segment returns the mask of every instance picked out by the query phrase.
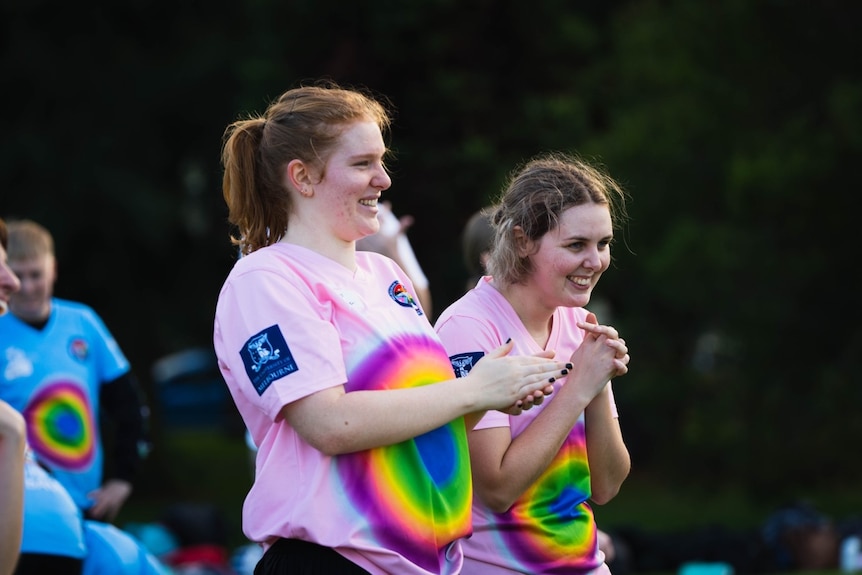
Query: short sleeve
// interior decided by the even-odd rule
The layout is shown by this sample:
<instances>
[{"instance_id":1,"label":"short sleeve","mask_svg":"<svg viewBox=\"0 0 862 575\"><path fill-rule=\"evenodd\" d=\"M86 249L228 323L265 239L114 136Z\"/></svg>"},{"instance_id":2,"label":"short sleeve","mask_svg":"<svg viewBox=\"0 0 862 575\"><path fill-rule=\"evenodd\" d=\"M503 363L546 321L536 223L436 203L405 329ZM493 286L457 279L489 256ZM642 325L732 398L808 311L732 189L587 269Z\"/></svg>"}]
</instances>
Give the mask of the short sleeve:
<instances>
[{"instance_id":1,"label":"short sleeve","mask_svg":"<svg viewBox=\"0 0 862 575\"><path fill-rule=\"evenodd\" d=\"M275 419L284 405L323 389L345 383L346 375L339 334L331 321L331 303L316 298L310 289L299 281L290 281L286 274L264 269L256 269L252 273L238 274L230 278L222 290L217 307L213 340L225 379L234 391Z\"/></svg>"}]
</instances>

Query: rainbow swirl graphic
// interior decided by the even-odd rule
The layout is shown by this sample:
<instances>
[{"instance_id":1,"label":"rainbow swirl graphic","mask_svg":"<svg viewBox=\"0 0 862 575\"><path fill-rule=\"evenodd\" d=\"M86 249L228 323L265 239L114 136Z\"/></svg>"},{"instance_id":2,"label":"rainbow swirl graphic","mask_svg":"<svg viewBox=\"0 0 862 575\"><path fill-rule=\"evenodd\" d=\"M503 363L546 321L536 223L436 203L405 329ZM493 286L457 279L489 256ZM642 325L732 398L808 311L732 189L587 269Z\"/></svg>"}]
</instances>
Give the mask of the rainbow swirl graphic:
<instances>
[{"instance_id":1,"label":"rainbow swirl graphic","mask_svg":"<svg viewBox=\"0 0 862 575\"><path fill-rule=\"evenodd\" d=\"M367 518L375 535L382 543L429 570L438 571L442 554L449 543L470 532L472 489L470 479L469 457L463 420L459 419L409 441L338 457L338 470L347 496L358 512ZM363 389L394 389L420 386L454 378L454 374L448 357L440 344L427 336L402 336L370 354L350 373L348 391Z\"/></svg>"},{"instance_id":2,"label":"rainbow swirl graphic","mask_svg":"<svg viewBox=\"0 0 862 575\"><path fill-rule=\"evenodd\" d=\"M590 494L589 481L589 466L586 458L582 426L578 424L561 451L546 471L507 513L494 515L502 547L510 551L516 563L532 572L552 572L556 569L592 568L596 539L596 526L591 508L586 502Z\"/></svg>"},{"instance_id":3,"label":"rainbow swirl graphic","mask_svg":"<svg viewBox=\"0 0 862 575\"><path fill-rule=\"evenodd\" d=\"M79 386L66 382L57 382L43 388L33 397L24 412L28 427L28 439L32 448L40 458L49 464L65 470L76 471L87 469L92 463L95 452L96 430L91 407L87 396Z\"/></svg>"}]
</instances>

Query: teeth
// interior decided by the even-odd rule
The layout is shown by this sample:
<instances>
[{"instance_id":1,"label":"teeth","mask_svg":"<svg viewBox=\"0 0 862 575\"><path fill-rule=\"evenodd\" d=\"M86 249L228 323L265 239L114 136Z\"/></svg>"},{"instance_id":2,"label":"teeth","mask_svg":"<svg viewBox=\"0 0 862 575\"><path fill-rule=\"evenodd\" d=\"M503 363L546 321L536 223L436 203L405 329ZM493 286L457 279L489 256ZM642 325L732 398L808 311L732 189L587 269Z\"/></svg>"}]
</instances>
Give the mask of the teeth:
<instances>
[{"instance_id":1,"label":"teeth","mask_svg":"<svg viewBox=\"0 0 862 575\"><path fill-rule=\"evenodd\" d=\"M587 286L591 283L590 282L589 278L577 277L570 277L569 279L574 283L581 286Z\"/></svg>"},{"instance_id":2,"label":"teeth","mask_svg":"<svg viewBox=\"0 0 862 575\"><path fill-rule=\"evenodd\" d=\"M368 200L360 200L359 203L366 206L371 207L376 207L378 203L378 199L372 199Z\"/></svg>"}]
</instances>

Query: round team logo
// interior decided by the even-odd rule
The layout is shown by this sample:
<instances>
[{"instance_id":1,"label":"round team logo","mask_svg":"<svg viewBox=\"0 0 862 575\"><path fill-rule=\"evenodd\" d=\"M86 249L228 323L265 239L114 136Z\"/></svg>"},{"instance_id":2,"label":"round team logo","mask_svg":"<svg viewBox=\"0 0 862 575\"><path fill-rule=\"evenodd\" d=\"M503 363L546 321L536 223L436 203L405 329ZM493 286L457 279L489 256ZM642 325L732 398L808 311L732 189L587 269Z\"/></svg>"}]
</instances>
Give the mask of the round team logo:
<instances>
[{"instance_id":1,"label":"round team logo","mask_svg":"<svg viewBox=\"0 0 862 575\"><path fill-rule=\"evenodd\" d=\"M82 338L73 338L69 344L69 353L75 358L83 362L89 356L89 347L86 341Z\"/></svg>"},{"instance_id":2,"label":"round team logo","mask_svg":"<svg viewBox=\"0 0 862 575\"><path fill-rule=\"evenodd\" d=\"M388 291L391 298L400 305L406 307L411 307L416 311L418 315L424 315L413 297L406 288L400 281L396 280L389 286Z\"/></svg>"}]
</instances>

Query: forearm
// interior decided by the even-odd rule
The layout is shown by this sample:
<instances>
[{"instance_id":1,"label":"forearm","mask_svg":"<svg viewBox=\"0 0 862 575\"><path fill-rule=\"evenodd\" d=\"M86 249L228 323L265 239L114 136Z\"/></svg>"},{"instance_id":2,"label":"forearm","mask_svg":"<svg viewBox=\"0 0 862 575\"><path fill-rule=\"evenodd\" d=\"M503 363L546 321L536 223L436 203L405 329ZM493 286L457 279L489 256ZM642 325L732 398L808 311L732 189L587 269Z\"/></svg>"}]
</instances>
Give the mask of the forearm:
<instances>
[{"instance_id":1,"label":"forearm","mask_svg":"<svg viewBox=\"0 0 862 575\"><path fill-rule=\"evenodd\" d=\"M115 434L113 459L114 469L110 476L132 484L140 462L139 446L143 440L143 420L141 395L134 374L128 372L122 376L102 386L100 390L100 399L102 403L102 407L114 425Z\"/></svg>"},{"instance_id":2,"label":"forearm","mask_svg":"<svg viewBox=\"0 0 862 575\"><path fill-rule=\"evenodd\" d=\"M591 479L592 500L600 505L606 503L615 497L630 471L631 465L630 455L622 437L621 429L618 420L612 415L607 388L595 398L585 410L586 437Z\"/></svg>"},{"instance_id":3,"label":"forearm","mask_svg":"<svg viewBox=\"0 0 862 575\"><path fill-rule=\"evenodd\" d=\"M434 430L459 417L479 409L462 386L456 385L454 380L406 389L344 392L342 387L322 391L285 406L283 413L285 418L309 444L329 456L395 444Z\"/></svg>"},{"instance_id":4,"label":"forearm","mask_svg":"<svg viewBox=\"0 0 862 575\"><path fill-rule=\"evenodd\" d=\"M410 388L346 392L341 385L322 390L286 405L282 411L284 418L310 445L329 455L356 451L398 443L422 435L462 416L490 409L502 409L547 386L549 380L566 372L566 364L551 359L545 355L504 357L511 349L511 341L485 355L466 376Z\"/></svg>"},{"instance_id":5,"label":"forearm","mask_svg":"<svg viewBox=\"0 0 862 575\"><path fill-rule=\"evenodd\" d=\"M26 442L26 432L23 418L5 403L0 402L0 575L7 575L13 572L19 555L22 535L24 484L24 466Z\"/></svg>"}]
</instances>

